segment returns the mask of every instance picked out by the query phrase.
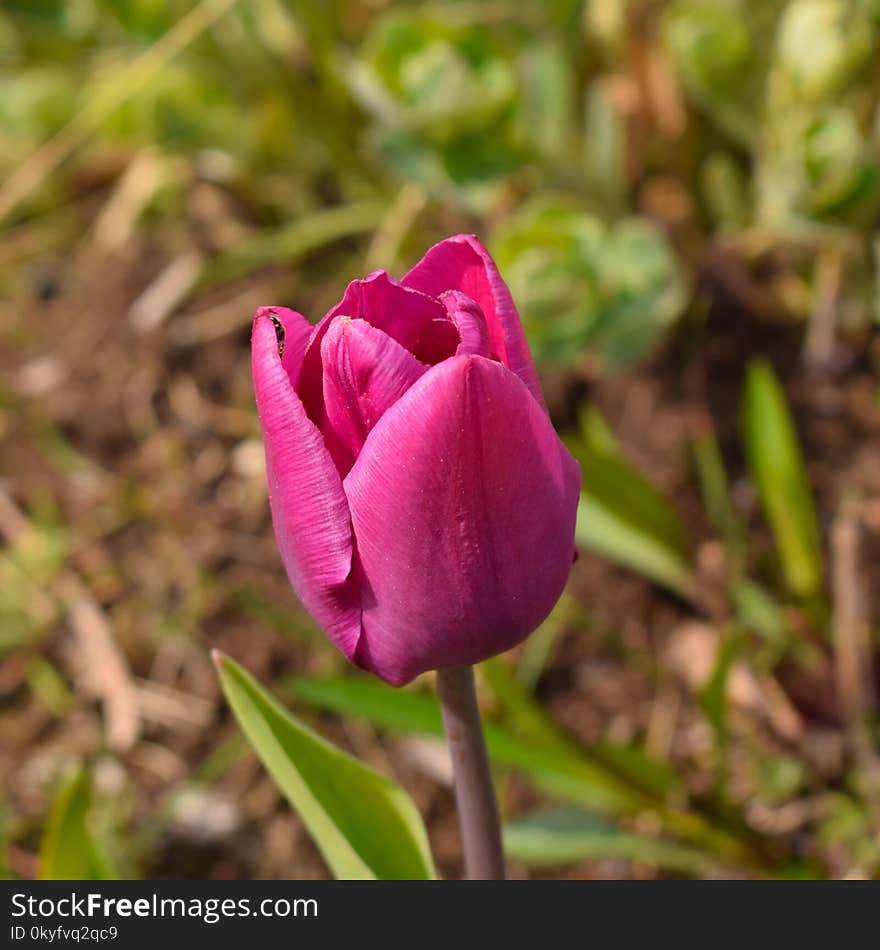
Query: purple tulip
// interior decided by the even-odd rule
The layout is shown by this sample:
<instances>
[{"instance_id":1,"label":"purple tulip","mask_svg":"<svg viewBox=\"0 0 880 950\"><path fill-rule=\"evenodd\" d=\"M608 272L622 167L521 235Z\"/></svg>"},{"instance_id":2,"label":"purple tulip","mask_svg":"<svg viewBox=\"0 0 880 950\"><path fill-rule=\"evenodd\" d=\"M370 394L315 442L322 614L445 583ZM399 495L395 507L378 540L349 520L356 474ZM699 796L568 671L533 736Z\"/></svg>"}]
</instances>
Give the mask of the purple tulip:
<instances>
[{"instance_id":1,"label":"purple tulip","mask_svg":"<svg viewBox=\"0 0 880 950\"><path fill-rule=\"evenodd\" d=\"M266 453L269 493L277 541L293 588L328 635L353 663L399 686L425 670L475 663L516 645L543 621L561 594L572 563L580 470L551 425L517 311L492 259L476 237L461 235L436 244L399 283L382 270L350 283L342 300L314 328L300 314L285 308L260 308L253 329L253 376Z\"/></svg>"}]
</instances>

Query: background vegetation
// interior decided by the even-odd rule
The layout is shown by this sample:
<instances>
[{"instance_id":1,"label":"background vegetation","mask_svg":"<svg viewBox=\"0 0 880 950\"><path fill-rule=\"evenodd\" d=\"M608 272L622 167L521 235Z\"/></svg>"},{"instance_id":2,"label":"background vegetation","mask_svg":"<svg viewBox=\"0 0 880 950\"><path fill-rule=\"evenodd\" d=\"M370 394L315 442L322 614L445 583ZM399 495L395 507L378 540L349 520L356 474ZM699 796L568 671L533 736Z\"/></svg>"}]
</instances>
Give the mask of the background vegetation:
<instances>
[{"instance_id":1,"label":"background vegetation","mask_svg":"<svg viewBox=\"0 0 880 950\"><path fill-rule=\"evenodd\" d=\"M249 381L249 321L258 304L288 304L318 319L351 279L379 266L400 274L433 242L455 231L476 231L492 250L520 305L556 422L585 466L577 565L560 606L523 648L483 665L480 679L513 876L880 876L880 780L877 655L880 593L880 8L876 0L568 0L404 3L381 0L6 0L0 8L0 729L0 865L7 876L317 877L328 873L301 825L246 746L222 699L207 651L216 646L243 663L304 720L407 788L423 813L441 874L460 873L456 826L430 682L397 692L350 670L301 610L285 581L268 520L260 438Z\"/></svg>"}]
</instances>

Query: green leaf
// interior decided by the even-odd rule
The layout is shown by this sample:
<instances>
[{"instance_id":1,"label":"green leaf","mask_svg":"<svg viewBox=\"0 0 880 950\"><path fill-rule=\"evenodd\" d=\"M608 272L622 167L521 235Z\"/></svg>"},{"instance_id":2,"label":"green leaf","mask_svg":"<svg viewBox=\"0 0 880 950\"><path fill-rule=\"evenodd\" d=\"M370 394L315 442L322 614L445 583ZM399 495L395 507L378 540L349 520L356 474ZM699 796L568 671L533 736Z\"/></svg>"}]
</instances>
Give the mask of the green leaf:
<instances>
[{"instance_id":1,"label":"green leaf","mask_svg":"<svg viewBox=\"0 0 880 950\"><path fill-rule=\"evenodd\" d=\"M564 593L544 622L531 634L523 644L517 656L516 669L516 676L526 689L533 691L552 656L557 642L565 627L580 609L572 597Z\"/></svg>"},{"instance_id":2,"label":"green leaf","mask_svg":"<svg viewBox=\"0 0 880 950\"><path fill-rule=\"evenodd\" d=\"M480 664L479 669L481 676L489 686L503 710L505 721L512 732L542 748L552 750L580 761L584 758L585 750L551 718L514 675L502 657L496 657ZM617 777L625 779L634 787L655 795L663 801L678 786L676 774L665 763L655 760L637 745L621 745L600 741L590 746L589 757Z\"/></svg>"},{"instance_id":3,"label":"green leaf","mask_svg":"<svg viewBox=\"0 0 880 950\"><path fill-rule=\"evenodd\" d=\"M582 438L568 441L569 447L583 466L584 480L578 511L576 538L578 545L645 576L687 599L695 599L697 595L688 542L682 523L665 495L635 469L615 450L611 451L607 436L598 439L597 434L603 431L589 415L584 415L589 424L582 427Z\"/></svg>"},{"instance_id":4,"label":"green leaf","mask_svg":"<svg viewBox=\"0 0 880 950\"><path fill-rule=\"evenodd\" d=\"M526 774L535 786L569 801L613 813L646 806L646 798L600 764L590 761L586 755L543 746L494 723L485 723L484 729L489 755L494 765L518 770ZM323 679L296 679L287 681L288 688L298 697L341 715L363 715L376 725L394 730L440 736L444 735L439 704L433 696L406 690L397 690L371 677L350 675L342 677Z\"/></svg>"},{"instance_id":5,"label":"green leaf","mask_svg":"<svg viewBox=\"0 0 880 950\"><path fill-rule=\"evenodd\" d=\"M694 438L692 446L696 470L700 484L703 506L710 523L718 531L728 550L728 556L738 564L744 544L744 531L735 510L730 492L727 475L717 440L713 431L709 429Z\"/></svg>"},{"instance_id":6,"label":"green leaf","mask_svg":"<svg viewBox=\"0 0 880 950\"><path fill-rule=\"evenodd\" d=\"M553 158L563 157L574 114L570 66L557 40L535 39L527 46L520 59L519 66L521 74L517 122L517 131L522 141L527 142L541 154Z\"/></svg>"},{"instance_id":7,"label":"green leaf","mask_svg":"<svg viewBox=\"0 0 880 950\"><path fill-rule=\"evenodd\" d=\"M307 678L289 677L282 680L281 686L293 696L325 710L346 716L362 716L375 725L389 730L439 736L443 734L443 725L440 707L436 698L428 693L407 689L396 689L371 676L356 673L339 676L322 678Z\"/></svg>"},{"instance_id":8,"label":"green leaf","mask_svg":"<svg viewBox=\"0 0 880 950\"><path fill-rule=\"evenodd\" d=\"M731 602L737 622L744 630L757 634L782 653L789 643L791 636L783 607L772 594L758 584L748 579L743 579L732 587L730 591Z\"/></svg>"},{"instance_id":9,"label":"green leaf","mask_svg":"<svg viewBox=\"0 0 880 950\"><path fill-rule=\"evenodd\" d=\"M504 847L508 858L538 867L567 865L606 858L620 858L645 862L664 869L695 875L703 875L718 866L701 852L680 845L638 834L622 831L592 813L575 809L541 809L504 827Z\"/></svg>"},{"instance_id":10,"label":"green leaf","mask_svg":"<svg viewBox=\"0 0 880 950\"><path fill-rule=\"evenodd\" d=\"M488 685L505 714L505 719L516 733L546 748L551 748L567 754L578 755L580 751L578 746L545 711L533 698L524 685L515 677L506 661L501 657L495 657L481 663L478 668L481 677Z\"/></svg>"},{"instance_id":11,"label":"green leaf","mask_svg":"<svg viewBox=\"0 0 880 950\"><path fill-rule=\"evenodd\" d=\"M712 673L700 692L699 699L700 705L715 735L717 748L722 751L727 741L728 691L728 681L737 657L737 652L742 642L742 637L735 634L727 634L721 643Z\"/></svg>"},{"instance_id":12,"label":"green leaf","mask_svg":"<svg viewBox=\"0 0 880 950\"><path fill-rule=\"evenodd\" d=\"M299 814L336 879L430 879L436 877L425 828L414 804L402 789L307 728L279 704L244 669L226 656L217 655L216 662L224 693L249 742L286 797Z\"/></svg>"},{"instance_id":13,"label":"green leaf","mask_svg":"<svg viewBox=\"0 0 880 950\"><path fill-rule=\"evenodd\" d=\"M625 744L601 739L590 746L592 755L619 776L625 779L634 786L654 796L662 801L681 797L682 785L679 775L671 763L654 757L642 745L634 743Z\"/></svg>"},{"instance_id":14,"label":"green leaf","mask_svg":"<svg viewBox=\"0 0 880 950\"><path fill-rule=\"evenodd\" d=\"M581 749L579 755L544 748L498 725L486 722L484 729L489 755L493 766L515 770L524 775L534 787L555 798L588 809L608 814L629 814L650 811L658 815L674 833L735 861L748 860L739 844L722 830L710 827L700 815L668 808L658 791L674 786L674 778L667 782L656 770L652 761L638 749L601 746L601 761L592 757L593 749ZM285 685L294 695L329 711L342 715L365 715L375 726L440 736L443 730L439 704L433 696L409 690L395 689L369 676L357 674L323 679L287 679ZM614 767L605 764L605 759L614 760Z\"/></svg>"},{"instance_id":15,"label":"green leaf","mask_svg":"<svg viewBox=\"0 0 880 950\"><path fill-rule=\"evenodd\" d=\"M818 3L813 0L794 0L787 4L780 18L776 40L779 68L788 75L800 97L808 101L820 102L829 100L840 93L875 54L875 32L867 12L848 0L828 0Z\"/></svg>"},{"instance_id":16,"label":"green leaf","mask_svg":"<svg viewBox=\"0 0 880 950\"><path fill-rule=\"evenodd\" d=\"M584 97L583 169L585 177L590 183L592 192L605 196L611 207L616 208L623 203L621 199L626 193L627 184L626 169L626 129L624 120L612 97L611 86L606 76L594 80L587 86Z\"/></svg>"},{"instance_id":17,"label":"green leaf","mask_svg":"<svg viewBox=\"0 0 880 950\"><path fill-rule=\"evenodd\" d=\"M751 362L747 373L743 422L745 448L752 474L759 491L763 508L773 533L787 583L794 593L806 599L819 593L822 581L821 549L815 507L797 436L782 389L771 367L763 359Z\"/></svg>"},{"instance_id":18,"label":"green leaf","mask_svg":"<svg viewBox=\"0 0 880 950\"><path fill-rule=\"evenodd\" d=\"M79 769L63 783L53 802L40 849L40 880L109 880L115 877L110 861L95 838L89 826L91 799L90 785L87 773L83 769Z\"/></svg>"}]
</instances>

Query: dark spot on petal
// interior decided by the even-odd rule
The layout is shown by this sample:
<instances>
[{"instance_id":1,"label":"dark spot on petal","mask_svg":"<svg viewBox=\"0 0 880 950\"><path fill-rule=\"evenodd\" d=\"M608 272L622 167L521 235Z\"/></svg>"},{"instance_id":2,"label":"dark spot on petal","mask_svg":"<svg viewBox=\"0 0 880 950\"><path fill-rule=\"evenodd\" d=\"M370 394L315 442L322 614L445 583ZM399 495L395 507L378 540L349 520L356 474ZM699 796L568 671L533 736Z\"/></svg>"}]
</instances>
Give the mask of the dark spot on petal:
<instances>
[{"instance_id":1,"label":"dark spot on petal","mask_svg":"<svg viewBox=\"0 0 880 950\"><path fill-rule=\"evenodd\" d=\"M278 347L279 358L283 357L285 344L285 330L283 325L280 320L274 312L270 312L269 315L274 325Z\"/></svg>"}]
</instances>

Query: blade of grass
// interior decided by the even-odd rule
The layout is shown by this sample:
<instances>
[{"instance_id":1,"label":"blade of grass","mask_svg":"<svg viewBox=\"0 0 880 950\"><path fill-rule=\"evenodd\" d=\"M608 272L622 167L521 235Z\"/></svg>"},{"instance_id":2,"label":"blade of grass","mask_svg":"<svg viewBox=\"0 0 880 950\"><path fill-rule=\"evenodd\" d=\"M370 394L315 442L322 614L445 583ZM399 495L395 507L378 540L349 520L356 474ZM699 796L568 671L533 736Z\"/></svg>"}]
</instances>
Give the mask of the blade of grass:
<instances>
[{"instance_id":1,"label":"blade of grass","mask_svg":"<svg viewBox=\"0 0 880 950\"><path fill-rule=\"evenodd\" d=\"M782 388L769 364L763 360L755 360L748 367L744 400L743 431L746 452L753 477L758 488L763 508L773 533L785 578L792 591L806 600L820 594L822 581L822 559L815 506L797 435Z\"/></svg>"}]
</instances>

